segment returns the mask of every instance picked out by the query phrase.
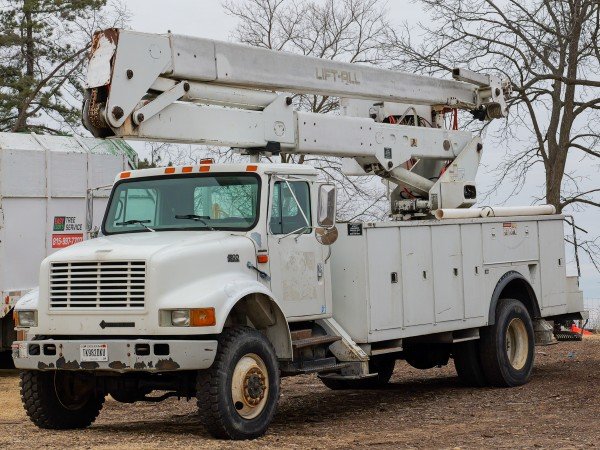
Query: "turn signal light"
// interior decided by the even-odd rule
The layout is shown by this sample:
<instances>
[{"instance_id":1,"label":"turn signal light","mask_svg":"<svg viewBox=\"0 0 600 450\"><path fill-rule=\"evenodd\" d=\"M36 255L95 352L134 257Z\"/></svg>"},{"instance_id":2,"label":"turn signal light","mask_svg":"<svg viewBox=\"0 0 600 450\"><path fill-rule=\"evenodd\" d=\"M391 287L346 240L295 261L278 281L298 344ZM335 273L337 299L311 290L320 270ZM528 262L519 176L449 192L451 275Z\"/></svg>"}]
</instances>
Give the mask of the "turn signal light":
<instances>
[{"instance_id":1,"label":"turn signal light","mask_svg":"<svg viewBox=\"0 0 600 450\"><path fill-rule=\"evenodd\" d=\"M257 254L257 259L258 263L267 263L269 260L269 258L267 254L259 254L258 256Z\"/></svg>"},{"instance_id":2,"label":"turn signal light","mask_svg":"<svg viewBox=\"0 0 600 450\"><path fill-rule=\"evenodd\" d=\"M216 325L215 309L211 307L211 308L190 309L190 326L212 326Z\"/></svg>"}]
</instances>

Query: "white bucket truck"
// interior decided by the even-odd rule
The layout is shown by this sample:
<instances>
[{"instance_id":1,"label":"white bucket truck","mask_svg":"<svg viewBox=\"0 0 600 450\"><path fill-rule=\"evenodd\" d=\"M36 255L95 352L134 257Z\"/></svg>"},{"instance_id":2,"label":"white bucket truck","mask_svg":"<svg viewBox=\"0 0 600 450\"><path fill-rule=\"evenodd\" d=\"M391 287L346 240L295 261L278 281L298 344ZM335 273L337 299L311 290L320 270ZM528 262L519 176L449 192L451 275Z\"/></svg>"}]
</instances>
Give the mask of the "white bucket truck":
<instances>
[{"instance_id":1,"label":"white bucket truck","mask_svg":"<svg viewBox=\"0 0 600 450\"><path fill-rule=\"evenodd\" d=\"M549 206L522 208L470 208L476 201L475 177L483 147L476 135L443 127L447 109L466 109L482 120L505 116L510 84L494 77L456 69L453 80L442 80L184 36L147 34L111 29L95 35L88 70L88 96L84 109L84 123L95 136L215 144L233 147L250 156L247 164L205 164L122 172L116 179L102 225L102 237L72 246L45 259L41 267L39 292L18 304L16 316L26 338L14 344L14 362L21 371L22 399L32 422L41 427L55 429L87 427L95 420L108 393L119 402L156 401L172 396L197 399L200 418L214 436L241 440L263 435L276 412L281 376L314 373L331 389L376 387L388 383L397 358L423 369L443 365L453 358L460 380L469 385L517 386L529 381L534 359L534 329L544 330L546 322L582 317L583 304L576 278L566 277L562 218ZM335 187L319 181L316 170L309 166L265 163L263 157L281 152L344 157L346 173L375 174L390 182L390 222L335 224ZM294 110L291 95L276 92L308 93L341 97L341 115L319 115ZM160 396L148 396L154 390L166 392Z\"/></svg>"}]
</instances>

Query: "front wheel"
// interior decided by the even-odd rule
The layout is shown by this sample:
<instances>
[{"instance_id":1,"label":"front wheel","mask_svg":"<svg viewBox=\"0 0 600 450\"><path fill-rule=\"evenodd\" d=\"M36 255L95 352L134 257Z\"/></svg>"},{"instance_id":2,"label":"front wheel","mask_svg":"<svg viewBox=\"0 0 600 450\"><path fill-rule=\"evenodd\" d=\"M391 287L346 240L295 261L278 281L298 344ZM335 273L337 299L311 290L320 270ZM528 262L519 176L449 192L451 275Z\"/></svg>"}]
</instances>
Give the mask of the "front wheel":
<instances>
[{"instance_id":1,"label":"front wheel","mask_svg":"<svg viewBox=\"0 0 600 450\"><path fill-rule=\"evenodd\" d=\"M528 311L522 302L515 299L500 299L496 311L496 320L494 325L481 329L480 352L482 368L486 379L491 385L509 387L523 385L529 381L534 363L534 333L532 321Z\"/></svg>"},{"instance_id":2,"label":"front wheel","mask_svg":"<svg viewBox=\"0 0 600 450\"><path fill-rule=\"evenodd\" d=\"M214 437L225 439L252 439L262 436L266 431L275 413L280 390L280 381L277 357L271 344L265 336L252 328L244 327L236 327L224 330L219 340L217 355L211 368L199 372L197 383L197 401L200 419Z\"/></svg>"},{"instance_id":3,"label":"front wheel","mask_svg":"<svg viewBox=\"0 0 600 450\"><path fill-rule=\"evenodd\" d=\"M51 371L47 372L28 370L20 373L21 398L27 414L36 426L47 429L77 429L87 427L93 423L98 415L104 403L104 396L96 392L93 376L84 373L63 371Z\"/></svg>"}]
</instances>

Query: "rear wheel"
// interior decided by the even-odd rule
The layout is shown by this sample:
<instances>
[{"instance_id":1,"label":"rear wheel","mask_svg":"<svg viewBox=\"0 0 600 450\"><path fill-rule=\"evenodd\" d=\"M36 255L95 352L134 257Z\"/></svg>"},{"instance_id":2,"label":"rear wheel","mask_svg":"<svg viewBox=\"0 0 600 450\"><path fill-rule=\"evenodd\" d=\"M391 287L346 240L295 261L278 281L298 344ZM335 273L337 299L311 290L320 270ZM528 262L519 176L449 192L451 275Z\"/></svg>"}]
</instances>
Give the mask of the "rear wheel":
<instances>
[{"instance_id":1,"label":"rear wheel","mask_svg":"<svg viewBox=\"0 0 600 450\"><path fill-rule=\"evenodd\" d=\"M326 377L320 378L324 385L330 389L335 390L364 389L374 389L381 388L387 385L393 373L395 365L395 359L389 358L374 358L369 361L369 369L371 373L377 373L377 376L361 379L350 379L346 380L342 379L332 379Z\"/></svg>"},{"instance_id":2,"label":"rear wheel","mask_svg":"<svg viewBox=\"0 0 600 450\"><path fill-rule=\"evenodd\" d=\"M486 379L492 386L517 386L529 382L534 361L534 334L532 320L525 306L520 301L513 299L500 299L496 311L496 319L495 324L481 330L480 349L482 367Z\"/></svg>"},{"instance_id":3,"label":"rear wheel","mask_svg":"<svg viewBox=\"0 0 600 450\"><path fill-rule=\"evenodd\" d=\"M73 429L84 428L92 424L98 415L104 403L104 397L96 392L93 376L84 373L63 371L42 372L38 371L22 371L20 375L21 397L27 414L35 425L41 428L52 429Z\"/></svg>"},{"instance_id":4,"label":"rear wheel","mask_svg":"<svg viewBox=\"0 0 600 450\"><path fill-rule=\"evenodd\" d=\"M461 383L466 386L475 387L482 387L487 384L480 361L479 341L475 340L469 341L453 344L453 356L455 368Z\"/></svg>"},{"instance_id":5,"label":"rear wheel","mask_svg":"<svg viewBox=\"0 0 600 450\"><path fill-rule=\"evenodd\" d=\"M225 329L219 340L218 352L214 362L210 369L199 372L197 383L197 400L200 419L214 437L225 439L252 439L262 436L266 431L275 413L280 390L280 381L277 357L271 344L265 336L252 328L244 327Z\"/></svg>"}]
</instances>

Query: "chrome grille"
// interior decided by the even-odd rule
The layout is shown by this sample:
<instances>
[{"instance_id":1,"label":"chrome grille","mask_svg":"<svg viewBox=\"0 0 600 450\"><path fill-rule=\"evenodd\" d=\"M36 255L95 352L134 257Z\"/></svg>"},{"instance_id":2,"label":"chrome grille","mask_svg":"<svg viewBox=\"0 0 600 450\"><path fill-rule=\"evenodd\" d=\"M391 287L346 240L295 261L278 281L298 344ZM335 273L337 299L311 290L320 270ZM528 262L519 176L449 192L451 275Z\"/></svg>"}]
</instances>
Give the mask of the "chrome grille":
<instances>
[{"instance_id":1,"label":"chrome grille","mask_svg":"<svg viewBox=\"0 0 600 450\"><path fill-rule=\"evenodd\" d=\"M52 263L50 273L50 308L94 308L98 309L113 308L139 309L144 307L145 291L145 261L104 261L100 262L68 262Z\"/></svg>"}]
</instances>

